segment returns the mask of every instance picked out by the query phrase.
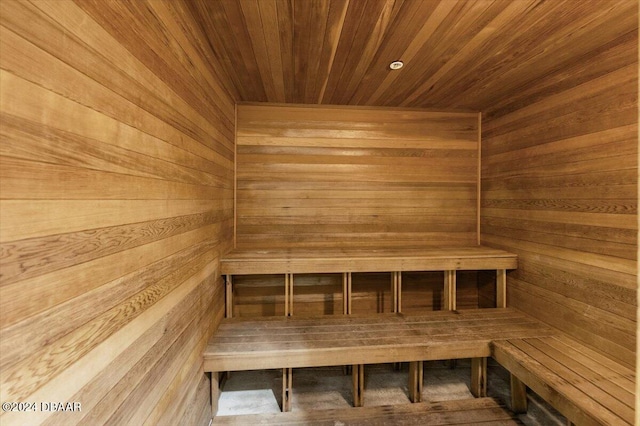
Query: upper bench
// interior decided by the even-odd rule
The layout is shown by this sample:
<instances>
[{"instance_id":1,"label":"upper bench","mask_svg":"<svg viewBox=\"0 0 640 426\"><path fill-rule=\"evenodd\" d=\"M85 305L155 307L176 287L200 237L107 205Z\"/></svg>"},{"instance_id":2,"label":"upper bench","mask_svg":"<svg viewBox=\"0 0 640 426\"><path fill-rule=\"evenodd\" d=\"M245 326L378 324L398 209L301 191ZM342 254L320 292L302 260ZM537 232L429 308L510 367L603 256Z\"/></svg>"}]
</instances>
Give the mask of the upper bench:
<instances>
[{"instance_id":1,"label":"upper bench","mask_svg":"<svg viewBox=\"0 0 640 426\"><path fill-rule=\"evenodd\" d=\"M517 255L501 250L480 246L470 247L441 247L423 248L411 247L379 249L329 248L299 249L270 249L266 250L236 249L221 258L221 273L227 275L278 274L361 272L435 271L452 270L484 270L513 269L517 268Z\"/></svg>"}]
</instances>

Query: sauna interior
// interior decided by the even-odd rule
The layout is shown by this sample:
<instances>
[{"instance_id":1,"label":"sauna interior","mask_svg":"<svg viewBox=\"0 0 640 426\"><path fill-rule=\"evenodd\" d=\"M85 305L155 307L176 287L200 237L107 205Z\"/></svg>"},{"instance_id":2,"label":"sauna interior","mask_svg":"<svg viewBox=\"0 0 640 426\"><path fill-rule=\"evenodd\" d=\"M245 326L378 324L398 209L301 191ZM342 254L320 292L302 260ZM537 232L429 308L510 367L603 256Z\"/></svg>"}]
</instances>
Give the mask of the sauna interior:
<instances>
[{"instance_id":1,"label":"sauna interior","mask_svg":"<svg viewBox=\"0 0 640 426\"><path fill-rule=\"evenodd\" d=\"M216 414L220 383L239 370L282 369L282 413L272 414L271 423L324 421L328 424L386 424L438 414L447 419L467 409L466 421L477 420L482 407L508 415L526 410L526 393L539 395L575 424L637 424L637 359L638 1L625 0L0 0L0 392L2 425L204 425L225 420ZM353 407L332 413L287 411L299 367L344 366L345 381L353 383ZM447 405L421 399L425 361L471 359L471 390L478 398ZM385 410L367 405L363 370L384 362L406 371L410 403ZM511 374L511 397L500 403L486 397L486 360L500 364ZM404 68L390 70L392 61L403 61Z\"/></svg>"}]
</instances>

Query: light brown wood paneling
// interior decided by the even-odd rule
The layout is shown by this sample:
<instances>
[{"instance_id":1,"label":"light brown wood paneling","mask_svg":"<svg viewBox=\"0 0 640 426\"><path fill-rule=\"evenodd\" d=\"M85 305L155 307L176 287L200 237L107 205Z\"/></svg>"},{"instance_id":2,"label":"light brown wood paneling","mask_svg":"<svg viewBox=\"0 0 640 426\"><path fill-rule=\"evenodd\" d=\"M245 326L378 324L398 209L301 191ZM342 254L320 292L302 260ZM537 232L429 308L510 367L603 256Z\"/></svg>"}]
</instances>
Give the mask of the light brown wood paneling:
<instances>
[{"instance_id":1,"label":"light brown wood paneling","mask_svg":"<svg viewBox=\"0 0 640 426\"><path fill-rule=\"evenodd\" d=\"M224 291L219 272L219 256L231 247L233 219L234 110L235 89L222 74L192 12L180 1L0 1L0 198L0 337L1 401L80 402L81 412L3 412L0 418L2 425L47 424L207 424L211 415L207 381L203 370L202 351L224 312Z\"/></svg>"},{"instance_id":2,"label":"light brown wood paneling","mask_svg":"<svg viewBox=\"0 0 640 426\"><path fill-rule=\"evenodd\" d=\"M467 246L476 244L476 196L478 165L478 122L476 113L446 113L415 110L342 107L316 107L273 105L238 105L237 218L237 248L298 247L386 247Z\"/></svg>"},{"instance_id":3,"label":"light brown wood paneling","mask_svg":"<svg viewBox=\"0 0 640 426\"><path fill-rule=\"evenodd\" d=\"M570 68L588 52L608 50L608 43L619 37L628 37L637 26L635 16L636 0L544 1L540 0L277 0L193 0L192 6L206 31L207 36L243 101L396 106L447 108L468 108L480 111L524 102L537 95L536 83L541 77ZM583 80L619 57L613 52L607 60L596 62L573 78ZM403 70L391 71L388 64L399 59L405 62Z\"/></svg>"},{"instance_id":4,"label":"light brown wood paneling","mask_svg":"<svg viewBox=\"0 0 640 426\"><path fill-rule=\"evenodd\" d=\"M613 358L630 365L636 361L637 224L638 76L637 2L628 17L636 22L635 30L624 36L609 35L606 47L584 52L583 57L560 71L551 73L486 111L482 132L482 243L518 253L519 268L508 275L508 304L551 324ZM626 19L613 26L619 31Z\"/></svg>"}]
</instances>

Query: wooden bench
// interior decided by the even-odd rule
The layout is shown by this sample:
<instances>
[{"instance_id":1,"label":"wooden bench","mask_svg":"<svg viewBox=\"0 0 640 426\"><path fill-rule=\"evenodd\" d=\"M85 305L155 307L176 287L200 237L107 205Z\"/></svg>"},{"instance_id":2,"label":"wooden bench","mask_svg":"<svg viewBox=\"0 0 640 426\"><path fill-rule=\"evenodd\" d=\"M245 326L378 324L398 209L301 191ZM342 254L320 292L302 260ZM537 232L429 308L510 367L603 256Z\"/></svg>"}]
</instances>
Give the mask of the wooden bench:
<instances>
[{"instance_id":1,"label":"wooden bench","mask_svg":"<svg viewBox=\"0 0 640 426\"><path fill-rule=\"evenodd\" d=\"M233 316L233 275L282 274L284 278L285 306L285 315L292 315L293 308L294 275L312 273L343 273L343 310L346 314L350 313L351 299L351 274L361 272L390 272L393 303L393 312L402 312L402 272L437 271L444 271L444 309L456 310L456 270L497 270L497 307L506 307L506 270L517 268L517 255L501 250L479 246L473 247L456 247L422 248L408 247L393 249L318 248L308 249L234 250L221 258L221 272L226 278L226 318Z\"/></svg>"},{"instance_id":2,"label":"wooden bench","mask_svg":"<svg viewBox=\"0 0 640 426\"><path fill-rule=\"evenodd\" d=\"M212 425L305 425L322 426L347 425L353 426L358 425L368 426L398 424L407 425L476 425L480 424L493 425L519 425L523 424L502 403L491 398L473 399L425 403L338 409L305 411L251 415L218 416L214 418Z\"/></svg>"},{"instance_id":3,"label":"wooden bench","mask_svg":"<svg viewBox=\"0 0 640 426\"><path fill-rule=\"evenodd\" d=\"M491 356L491 342L497 339L515 339L525 337L546 337L556 333L552 329L515 310L502 308L459 311L435 311L420 315L382 314L339 316L326 316L310 318L292 317L273 317L254 319L233 318L224 320L209 342L204 354L204 370L212 373L212 403L215 414L218 400L218 372L280 368L284 368L283 387L283 411L289 411L292 380L291 368L346 365L354 365L353 386L355 405L362 405L363 389L363 365L370 364L435 360L472 358L472 393L478 397L486 395L486 358ZM412 401L419 401L422 382L418 369L413 367L410 391Z\"/></svg>"},{"instance_id":4,"label":"wooden bench","mask_svg":"<svg viewBox=\"0 0 640 426\"><path fill-rule=\"evenodd\" d=\"M632 425L634 421L635 383L635 373L632 369L594 351L563 334L548 337L509 339L492 342L493 357L512 374L511 383L512 409L517 412L526 411L526 387L530 388L562 413L569 421L578 425Z\"/></svg>"},{"instance_id":5,"label":"wooden bench","mask_svg":"<svg viewBox=\"0 0 640 426\"><path fill-rule=\"evenodd\" d=\"M506 307L506 270L517 267L517 258L513 254L484 247L449 247L430 250L405 248L396 250L316 249L307 251L269 250L237 250L224 257L221 262L222 271L227 277L227 317L209 343L205 353L205 371L212 371L212 404L216 412L218 391L217 372L271 368L283 368L283 411L289 407L292 381L292 368L352 364L354 405L362 406L364 365L375 363L410 362L409 393L412 401L418 402L422 384L422 360L472 358L471 391L477 397L486 396L486 357L491 356L511 372L512 408L518 412L526 410L526 388L531 388L575 424L624 425L634 424L635 373L632 369L594 351L556 330L513 309L491 309L455 311L455 270L497 270L497 308ZM355 272L391 272L394 314L292 318L294 274L343 272L344 314L350 314L351 274ZM283 274L285 291L285 317L262 318L253 320L231 319L232 293L232 275ZM402 275L403 271L444 271L445 311L430 312L423 315L401 315Z\"/></svg>"}]
</instances>

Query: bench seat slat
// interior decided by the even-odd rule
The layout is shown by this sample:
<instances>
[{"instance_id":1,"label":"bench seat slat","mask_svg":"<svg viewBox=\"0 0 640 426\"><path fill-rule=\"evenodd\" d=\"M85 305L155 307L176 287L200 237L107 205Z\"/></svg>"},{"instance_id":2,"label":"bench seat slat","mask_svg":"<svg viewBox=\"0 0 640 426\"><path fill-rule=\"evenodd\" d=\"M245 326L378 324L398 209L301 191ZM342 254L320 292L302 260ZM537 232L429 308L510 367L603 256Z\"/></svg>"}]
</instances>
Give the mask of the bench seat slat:
<instances>
[{"instance_id":1,"label":"bench seat slat","mask_svg":"<svg viewBox=\"0 0 640 426\"><path fill-rule=\"evenodd\" d=\"M625 377L627 380L627 386L624 387L631 392L635 392L635 375L633 371L634 366L626 366L579 343L575 340L563 334L559 334L553 337L562 343L567 347L582 354L592 360L594 364L604 367L616 373L620 377Z\"/></svg>"},{"instance_id":2,"label":"bench seat slat","mask_svg":"<svg viewBox=\"0 0 640 426\"><path fill-rule=\"evenodd\" d=\"M489 341L469 340L446 344L398 345L342 347L319 350L306 348L302 349L285 351L286 357L281 351L265 352L236 352L221 356L205 357L204 364L205 371L236 371L281 368L294 368L360 364L371 364L428 360L456 359L486 357L491 356Z\"/></svg>"},{"instance_id":3,"label":"bench seat slat","mask_svg":"<svg viewBox=\"0 0 640 426\"><path fill-rule=\"evenodd\" d=\"M414 316L393 314L396 316L374 314L356 319L345 317L318 317L314 320L281 317L262 323L259 332L252 331L255 320L243 321L238 319L224 320L210 341L204 353L205 371L231 371L270 368L308 367L347 364L359 364L482 357L490 356L489 343L495 339L546 336L553 335L554 331L523 314L512 310L502 308L477 310L469 313L453 311L439 313L433 317L429 315Z\"/></svg>"},{"instance_id":4,"label":"bench seat slat","mask_svg":"<svg viewBox=\"0 0 640 426\"><path fill-rule=\"evenodd\" d=\"M221 258L221 272L225 275L276 274L295 273L377 272L406 271L480 270L511 269L517 268L517 255L502 250L479 246L471 247L448 247L426 248L413 247L393 248L381 250L336 248L294 249L272 249L266 250L244 249L236 249Z\"/></svg>"},{"instance_id":5,"label":"bench seat slat","mask_svg":"<svg viewBox=\"0 0 640 426\"><path fill-rule=\"evenodd\" d=\"M297 328L301 326L317 326L320 317L323 324L329 324L333 327L345 326L349 327L356 324L367 325L383 325L398 323L424 323L457 321L451 315L449 310L430 311L426 314L386 313L364 314L351 314L347 316L338 315L312 316L294 316L295 322L282 322L283 316L272 316L256 318L247 318L237 317L224 319L223 328L217 331L228 329L237 323L242 327L255 329L264 328L271 330L282 328ZM482 320L506 318L523 318L522 313L511 309L483 309L456 310L456 315L467 319Z\"/></svg>"},{"instance_id":6,"label":"bench seat slat","mask_svg":"<svg viewBox=\"0 0 640 426\"><path fill-rule=\"evenodd\" d=\"M516 347L522 350L550 371L551 373L563 378L568 383L560 388L579 389L584 396L580 395L579 398L588 398L600 405L602 410L606 410L630 423L634 414L632 409L594 384L588 379L575 372L576 367L580 365L576 359L569 368L544 351L546 348L543 341L536 339L518 339L520 340L509 341Z\"/></svg>"},{"instance_id":7,"label":"bench seat slat","mask_svg":"<svg viewBox=\"0 0 640 426\"><path fill-rule=\"evenodd\" d=\"M309 334L290 339L280 339L275 336L266 337L260 336L235 339L230 338L212 341L216 346L215 353L220 354L242 350L268 351L272 350L283 351L301 349L316 349L350 347L354 348L367 346L376 347L393 345L406 346L432 343L433 344L471 341L486 342L497 339L517 338L526 335L530 336L547 335L548 333L542 332L534 324L507 324L503 331L488 331L478 327L460 328L456 330L450 330L398 331L393 335L382 336L380 332L350 332L334 334Z\"/></svg>"},{"instance_id":8,"label":"bench seat slat","mask_svg":"<svg viewBox=\"0 0 640 426\"><path fill-rule=\"evenodd\" d=\"M611 407L605 404L611 399L601 400L602 393L597 391L595 396L591 393L595 390L586 380L578 381L574 372L562 366L556 361L527 342L527 339L514 339L505 341L493 341L492 346L493 357L503 366L574 423L588 425L628 425L633 424L633 417L629 418L627 413L611 412ZM552 341L550 337L544 341Z\"/></svg>"},{"instance_id":9,"label":"bench seat slat","mask_svg":"<svg viewBox=\"0 0 640 426\"><path fill-rule=\"evenodd\" d=\"M588 357L577 351L572 351L560 342L554 339L527 339L527 341L563 366L565 368L571 370L580 381L583 379L591 383L612 397L617 401L622 402L627 408L621 408L619 412L630 412L632 416L635 401L634 392L626 389L620 386L616 383L619 377L617 373L590 362Z\"/></svg>"},{"instance_id":10,"label":"bench seat slat","mask_svg":"<svg viewBox=\"0 0 640 426\"><path fill-rule=\"evenodd\" d=\"M253 343L257 344L271 342L291 343L296 341L309 342L312 338L313 342L328 340L341 340L345 338L345 332L360 339L380 338L381 334L400 338L449 336L453 334L458 335L473 333L485 333L532 328L531 322L523 319L504 321L493 321L490 326L499 326L500 330L491 329L487 330L487 322L478 324L471 321L465 321L452 327L441 325L430 326L424 325L404 325L400 324L395 327L384 327L372 326L368 328L359 326L346 328L339 330L329 327L306 328L301 330L289 329L285 332L269 333L257 333L245 332L234 335L226 333L225 335L217 335L213 343L220 345L228 343Z\"/></svg>"},{"instance_id":11,"label":"bench seat slat","mask_svg":"<svg viewBox=\"0 0 640 426\"><path fill-rule=\"evenodd\" d=\"M476 399L438 402L434 403L421 403L386 406L362 407L343 409L331 409L254 415L216 416L212 425L296 425L333 426L337 424L354 425L423 425L427 424L444 426L449 425L487 424L496 425L518 425L522 424L514 415L507 410L503 404L491 398L480 398Z\"/></svg>"}]
</instances>

